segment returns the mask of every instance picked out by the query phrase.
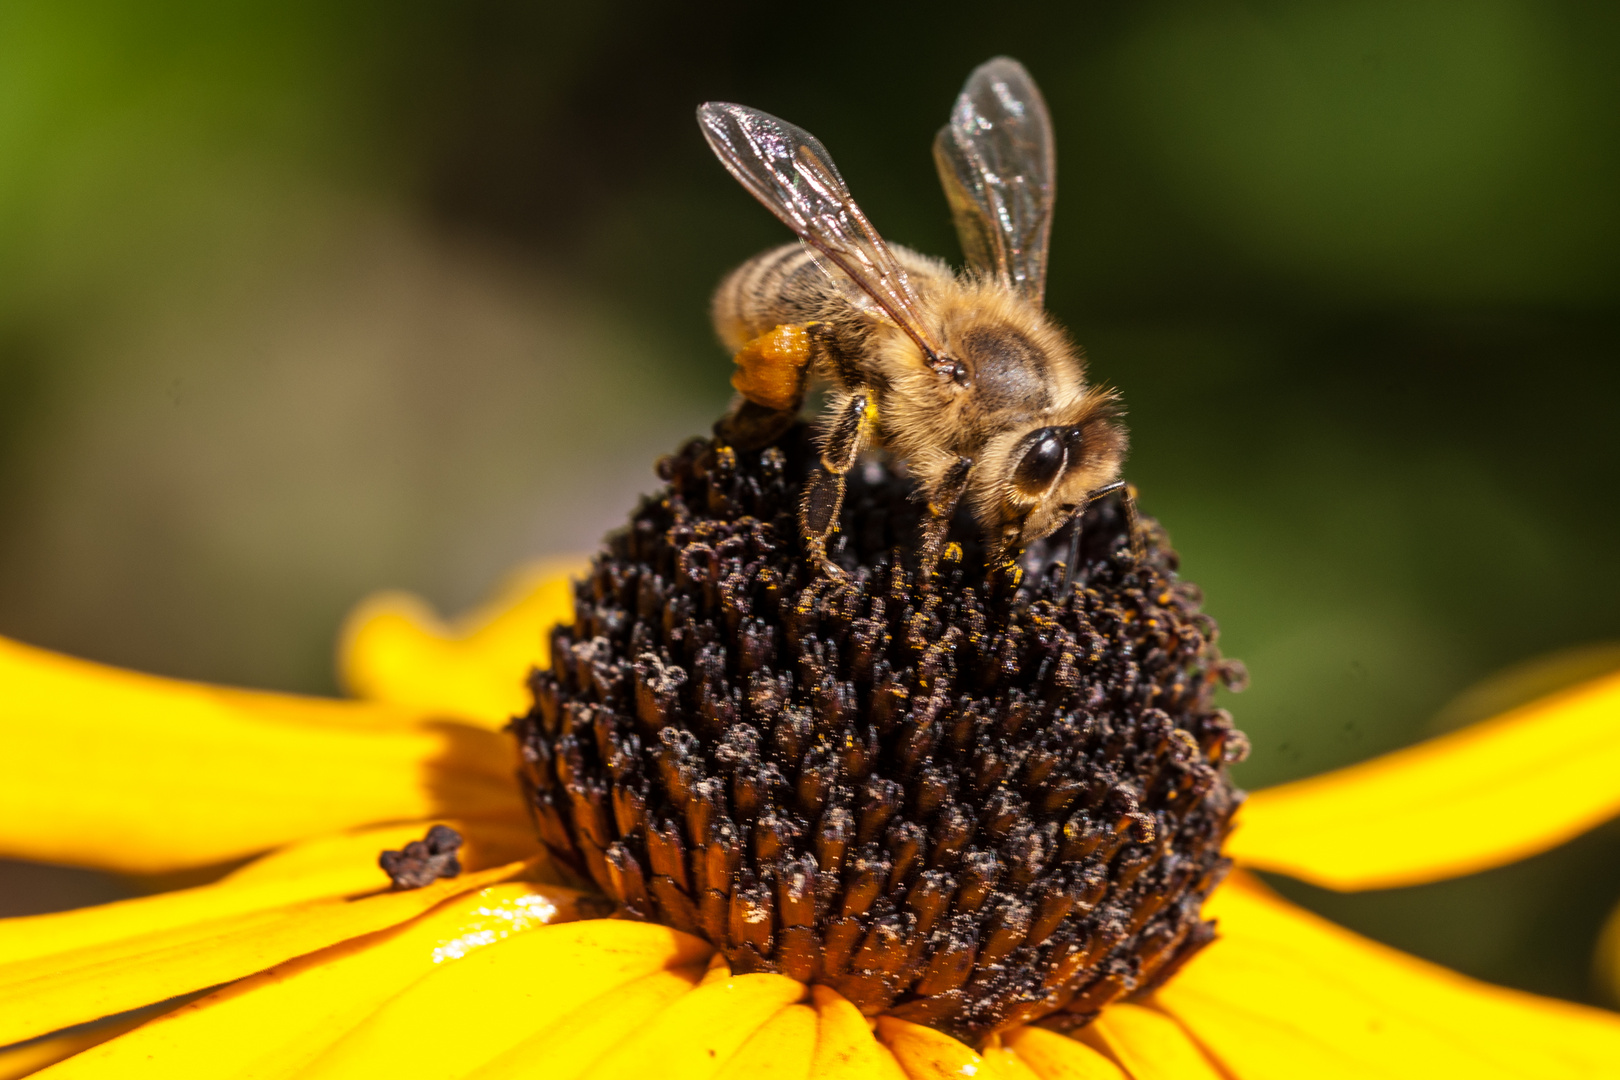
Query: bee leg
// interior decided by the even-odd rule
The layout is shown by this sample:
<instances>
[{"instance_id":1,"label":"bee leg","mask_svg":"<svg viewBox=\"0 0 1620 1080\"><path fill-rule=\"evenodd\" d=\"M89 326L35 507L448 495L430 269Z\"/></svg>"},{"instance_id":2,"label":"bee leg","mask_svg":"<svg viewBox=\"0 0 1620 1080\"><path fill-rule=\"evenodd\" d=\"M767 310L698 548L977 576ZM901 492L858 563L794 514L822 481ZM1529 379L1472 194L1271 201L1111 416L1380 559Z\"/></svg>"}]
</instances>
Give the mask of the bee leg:
<instances>
[{"instance_id":1,"label":"bee leg","mask_svg":"<svg viewBox=\"0 0 1620 1080\"><path fill-rule=\"evenodd\" d=\"M927 514L923 522L920 549L920 578L925 581L932 575L939 560L956 506L965 491L974 460L961 455L946 472L935 489L928 493Z\"/></svg>"},{"instance_id":2,"label":"bee leg","mask_svg":"<svg viewBox=\"0 0 1620 1080\"><path fill-rule=\"evenodd\" d=\"M1021 522L1013 522L1006 526L998 536L986 536L985 566L987 571L994 571L1002 573L1012 572L1016 564L1016 554L1019 549L1018 540L1022 532Z\"/></svg>"},{"instance_id":3,"label":"bee leg","mask_svg":"<svg viewBox=\"0 0 1620 1080\"><path fill-rule=\"evenodd\" d=\"M741 451L761 450L775 442L791 428L798 416L797 410L773 410L757 404L739 395L726 415L714 424L715 435L723 442Z\"/></svg>"},{"instance_id":4,"label":"bee leg","mask_svg":"<svg viewBox=\"0 0 1620 1080\"><path fill-rule=\"evenodd\" d=\"M1133 557L1137 562L1145 558L1145 548L1143 543L1134 487L1123 480L1116 480L1089 493L1073 513L1067 554L1066 571L1066 587L1070 592L1077 576L1080 551L1082 517L1091 503L1116 492L1120 494L1120 500L1126 519L1129 540Z\"/></svg>"},{"instance_id":5,"label":"bee leg","mask_svg":"<svg viewBox=\"0 0 1620 1080\"><path fill-rule=\"evenodd\" d=\"M1061 595L1072 593L1078 572L1080 555L1080 545L1082 530L1082 518L1087 504L1083 504L1076 508L1071 518L1069 539L1066 553L1064 586Z\"/></svg>"},{"instance_id":6,"label":"bee leg","mask_svg":"<svg viewBox=\"0 0 1620 1080\"><path fill-rule=\"evenodd\" d=\"M1134 560L1140 562L1145 558L1146 554L1136 498L1136 490L1133 485L1122 480L1116 482L1119 486L1121 504L1125 514L1130 546Z\"/></svg>"},{"instance_id":7,"label":"bee leg","mask_svg":"<svg viewBox=\"0 0 1620 1080\"><path fill-rule=\"evenodd\" d=\"M837 411L827 415L822 423L819 467L813 467L807 483L800 509L801 531L811 555L829 576L842 577L844 572L827 558L826 539L837 530L846 484L845 476L855 463L868 429L875 420L875 411L866 392L858 391L851 395Z\"/></svg>"}]
</instances>

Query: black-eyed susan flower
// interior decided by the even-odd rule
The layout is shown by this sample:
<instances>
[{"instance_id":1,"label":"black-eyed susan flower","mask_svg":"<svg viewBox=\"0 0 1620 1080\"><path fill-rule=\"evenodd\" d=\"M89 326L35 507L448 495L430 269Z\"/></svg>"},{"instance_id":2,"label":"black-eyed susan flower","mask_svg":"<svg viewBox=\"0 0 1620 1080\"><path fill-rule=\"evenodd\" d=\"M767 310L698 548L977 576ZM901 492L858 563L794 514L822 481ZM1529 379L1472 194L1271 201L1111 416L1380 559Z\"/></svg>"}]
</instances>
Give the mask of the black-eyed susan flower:
<instances>
[{"instance_id":1,"label":"black-eyed susan flower","mask_svg":"<svg viewBox=\"0 0 1620 1080\"><path fill-rule=\"evenodd\" d=\"M50 1077L899 1078L1544 1077L1613 1075L1620 1067L1620 1017L1476 982L1348 933L1279 899L1241 867L1269 869L1345 890L1411 884L1499 865L1554 845L1620 811L1620 678L1595 682L1406 751L1242 799L1223 768L1244 745L1210 689L1238 677L1157 533L1137 560L1107 507L1088 517L1073 574L1037 547L1022 568L975 569L972 549L951 552L933 579L917 583L892 547L915 511L898 479L875 466L853 483L844 525L845 581L810 576L794 549L792 443L754 456L697 442L662 465L669 486L612 539L578 586L542 567L460 626L446 626L409 597L380 597L357 612L345 637L343 673L359 700L340 702L216 688L123 672L10 643L0 644L0 854L131 871L170 871L256 857L211 884L93 908L0 922L0 1046L0 1076L50 1063ZM62 1030L164 1001L169 1009L120 1034Z\"/></svg>"}]
</instances>

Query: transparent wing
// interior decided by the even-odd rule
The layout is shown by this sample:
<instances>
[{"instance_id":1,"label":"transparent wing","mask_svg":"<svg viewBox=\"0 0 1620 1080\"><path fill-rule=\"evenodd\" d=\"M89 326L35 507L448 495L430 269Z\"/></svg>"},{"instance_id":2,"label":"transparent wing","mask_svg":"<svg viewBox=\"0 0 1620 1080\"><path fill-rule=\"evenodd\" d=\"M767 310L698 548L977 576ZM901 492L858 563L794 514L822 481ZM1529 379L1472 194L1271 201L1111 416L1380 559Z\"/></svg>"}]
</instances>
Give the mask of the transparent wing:
<instances>
[{"instance_id":1,"label":"transparent wing","mask_svg":"<svg viewBox=\"0 0 1620 1080\"><path fill-rule=\"evenodd\" d=\"M1016 61L1000 56L978 67L970 76L956 102L948 124L939 131L934 148L935 159L969 266L995 277L1036 304L1043 302L1055 183L1055 156L1050 118L1043 99L1030 74Z\"/></svg>"},{"instance_id":2,"label":"transparent wing","mask_svg":"<svg viewBox=\"0 0 1620 1080\"><path fill-rule=\"evenodd\" d=\"M707 142L729 171L756 198L798 234L816 254L824 269L829 265L848 278L921 347L931 363L940 364L943 351L921 319L918 300L903 269L851 197L829 154L819 140L804 130L759 110L729 103L711 102L698 107L698 119Z\"/></svg>"}]
</instances>

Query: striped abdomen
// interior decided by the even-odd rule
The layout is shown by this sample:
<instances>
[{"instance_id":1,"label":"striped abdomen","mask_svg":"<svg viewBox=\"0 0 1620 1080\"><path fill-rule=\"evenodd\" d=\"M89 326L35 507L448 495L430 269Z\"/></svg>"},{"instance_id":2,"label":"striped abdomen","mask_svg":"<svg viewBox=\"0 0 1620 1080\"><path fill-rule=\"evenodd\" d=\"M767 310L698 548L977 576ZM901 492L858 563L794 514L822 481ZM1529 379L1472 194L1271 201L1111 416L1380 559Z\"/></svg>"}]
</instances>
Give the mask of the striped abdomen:
<instances>
[{"instance_id":1,"label":"striped abdomen","mask_svg":"<svg viewBox=\"0 0 1620 1080\"><path fill-rule=\"evenodd\" d=\"M712 314L717 333L728 348L735 351L754 338L782 324L797 324L826 319L848 305L816 264L810 252L797 242L766 251L741 265L724 279L714 295Z\"/></svg>"}]
</instances>

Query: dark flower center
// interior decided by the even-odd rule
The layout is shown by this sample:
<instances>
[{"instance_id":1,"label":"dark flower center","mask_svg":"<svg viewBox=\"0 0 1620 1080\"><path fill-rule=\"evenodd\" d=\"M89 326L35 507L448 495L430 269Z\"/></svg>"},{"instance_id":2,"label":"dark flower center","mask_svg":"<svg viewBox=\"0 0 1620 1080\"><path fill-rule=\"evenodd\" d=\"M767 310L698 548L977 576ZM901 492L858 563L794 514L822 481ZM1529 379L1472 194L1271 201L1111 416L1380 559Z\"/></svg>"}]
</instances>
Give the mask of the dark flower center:
<instances>
[{"instance_id":1,"label":"dark flower center","mask_svg":"<svg viewBox=\"0 0 1620 1080\"><path fill-rule=\"evenodd\" d=\"M1023 1022L1082 1025L1114 998L1154 987L1214 935L1199 906L1229 866L1219 850L1240 797L1224 771L1247 744L1211 700L1216 684L1241 680L1241 666L1219 659L1214 622L1198 611L1199 590L1175 579L1176 556L1149 520L1144 560L1134 560L1119 507L1099 502L1085 515L1073 588L1067 583L1068 528L1024 552L1020 566L985 569L968 521L930 581L914 580L919 505L905 476L875 461L854 470L834 553L847 578L822 576L805 558L794 516L812 453L802 426L760 453L697 439L658 466L669 487L640 507L577 586L575 622L554 631L551 670L533 673L534 709L514 723L525 761L522 779L543 841L557 858L590 877L634 915L708 938L739 972L772 971L832 986L869 1014L888 1012L971 1040Z\"/></svg>"}]
</instances>

